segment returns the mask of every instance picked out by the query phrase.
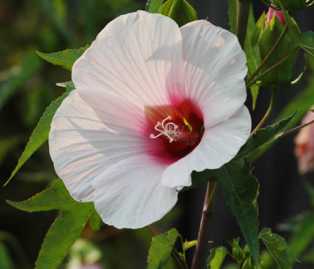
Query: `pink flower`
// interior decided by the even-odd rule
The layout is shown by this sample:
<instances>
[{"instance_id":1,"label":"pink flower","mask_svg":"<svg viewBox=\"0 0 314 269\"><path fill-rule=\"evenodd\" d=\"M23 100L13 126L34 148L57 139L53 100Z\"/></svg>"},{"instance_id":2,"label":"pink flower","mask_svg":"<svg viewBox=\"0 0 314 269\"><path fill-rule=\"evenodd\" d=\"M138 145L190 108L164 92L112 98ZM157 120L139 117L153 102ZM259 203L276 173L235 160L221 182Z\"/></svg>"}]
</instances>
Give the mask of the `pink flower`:
<instances>
[{"instance_id":1,"label":"pink flower","mask_svg":"<svg viewBox=\"0 0 314 269\"><path fill-rule=\"evenodd\" d=\"M103 29L89 48L73 67L72 78L76 88L64 101L54 116L49 139L50 152L57 173L63 181L74 199L83 202L93 201L96 209L105 223L120 228L139 228L150 224L162 218L177 202L178 189L191 185L191 172L218 168L232 159L248 138L251 127L251 119L247 109L243 104L246 98L244 78L247 72L246 57L234 35L205 21L196 21L179 28L173 20L165 16L139 11L116 18Z\"/></svg>"},{"instance_id":2,"label":"pink flower","mask_svg":"<svg viewBox=\"0 0 314 269\"><path fill-rule=\"evenodd\" d=\"M269 8L268 14L268 18L265 24L265 28L266 28L268 24L269 24L273 17L273 16L277 16L277 17L284 27L286 24L286 20L282 11L283 10L276 10L272 8ZM272 6L276 7L273 3Z\"/></svg>"},{"instance_id":3,"label":"pink flower","mask_svg":"<svg viewBox=\"0 0 314 269\"><path fill-rule=\"evenodd\" d=\"M314 124L310 124L312 125L307 126L300 130L299 134L296 136L295 141L296 147L295 149L295 153L298 159L299 173L304 174L310 171L314 171ZM314 120L314 113L310 111L304 118L302 121L302 125ZM314 109L314 107L311 108Z\"/></svg>"}]
</instances>

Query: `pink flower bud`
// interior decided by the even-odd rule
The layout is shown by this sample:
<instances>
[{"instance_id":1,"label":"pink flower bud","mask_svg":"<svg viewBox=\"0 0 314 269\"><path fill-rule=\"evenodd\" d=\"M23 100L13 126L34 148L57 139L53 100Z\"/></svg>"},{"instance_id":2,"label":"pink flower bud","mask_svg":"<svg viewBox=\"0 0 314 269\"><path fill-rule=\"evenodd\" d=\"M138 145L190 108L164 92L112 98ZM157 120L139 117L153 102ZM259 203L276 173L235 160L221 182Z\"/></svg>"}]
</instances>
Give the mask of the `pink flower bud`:
<instances>
[{"instance_id":1,"label":"pink flower bud","mask_svg":"<svg viewBox=\"0 0 314 269\"><path fill-rule=\"evenodd\" d=\"M300 130L299 134L296 136L295 141L296 148L295 149L295 153L298 159L298 163L299 171L302 175L310 171L314 171L314 124L310 124L312 125L307 126ZM304 118L302 121L302 125L314 120L314 113L310 111ZM314 107L311 108L314 109Z\"/></svg>"},{"instance_id":2,"label":"pink flower bud","mask_svg":"<svg viewBox=\"0 0 314 269\"><path fill-rule=\"evenodd\" d=\"M276 15L279 20L282 24L284 27L286 24L286 20L282 11L283 10L276 10L272 8L269 8L268 14L268 18L265 24L265 29L270 22L274 15ZM273 3L272 6L276 7Z\"/></svg>"}]
</instances>

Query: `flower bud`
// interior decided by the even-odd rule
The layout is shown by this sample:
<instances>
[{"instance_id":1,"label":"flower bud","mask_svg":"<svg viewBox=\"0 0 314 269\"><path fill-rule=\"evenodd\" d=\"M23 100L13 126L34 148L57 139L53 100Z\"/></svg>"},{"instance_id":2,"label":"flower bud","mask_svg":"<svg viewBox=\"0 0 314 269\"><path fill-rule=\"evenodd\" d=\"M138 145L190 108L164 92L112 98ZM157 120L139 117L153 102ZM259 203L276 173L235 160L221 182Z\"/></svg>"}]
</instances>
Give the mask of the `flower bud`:
<instances>
[{"instance_id":1,"label":"flower bud","mask_svg":"<svg viewBox=\"0 0 314 269\"><path fill-rule=\"evenodd\" d=\"M276 16L282 24L284 27L286 24L286 20L282 11L283 10L278 10L271 8L269 8L268 15L267 13L268 17L267 20L265 24L265 26L266 28L274 16ZM273 8L274 7L276 6L272 4Z\"/></svg>"},{"instance_id":2,"label":"flower bud","mask_svg":"<svg viewBox=\"0 0 314 269\"><path fill-rule=\"evenodd\" d=\"M284 30L286 22L285 18L281 10L279 11L270 8L267 14L263 13L257 23L251 38L251 43L253 47L253 52L257 62L257 67L269 53ZM297 50L283 63L276 67L260 78L262 85L289 85L293 79L295 66L299 50ZM289 31L287 31L275 50L270 55L259 74L260 74L276 64L290 53L294 49L295 43Z\"/></svg>"},{"instance_id":3,"label":"flower bud","mask_svg":"<svg viewBox=\"0 0 314 269\"><path fill-rule=\"evenodd\" d=\"M234 239L232 243L232 255L235 260L240 263L244 260L245 256L243 251L239 245L239 239Z\"/></svg>"},{"instance_id":4,"label":"flower bud","mask_svg":"<svg viewBox=\"0 0 314 269\"><path fill-rule=\"evenodd\" d=\"M298 135L296 136L295 141L295 155L297 155L299 172L302 174L304 174L310 171L314 171L314 124L305 127L301 129ZM314 114L311 110L304 118L302 121L302 125L314 120ZM314 106L311 108L314 109Z\"/></svg>"}]
</instances>

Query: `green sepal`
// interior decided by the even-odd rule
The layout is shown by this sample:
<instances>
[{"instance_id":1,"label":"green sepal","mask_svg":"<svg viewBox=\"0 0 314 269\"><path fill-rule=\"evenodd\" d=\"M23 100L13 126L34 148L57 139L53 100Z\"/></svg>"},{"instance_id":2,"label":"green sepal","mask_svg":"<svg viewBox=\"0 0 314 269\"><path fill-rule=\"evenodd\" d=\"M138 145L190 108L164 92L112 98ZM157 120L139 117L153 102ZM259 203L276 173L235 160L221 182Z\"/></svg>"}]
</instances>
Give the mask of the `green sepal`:
<instances>
[{"instance_id":1,"label":"green sepal","mask_svg":"<svg viewBox=\"0 0 314 269\"><path fill-rule=\"evenodd\" d=\"M86 46L79 49L68 49L63 51L52 53L44 53L37 51L36 53L42 58L48 62L51 63L55 65L61 66L66 69L71 71L73 65L78 58L80 58L89 46L90 45L86 45Z\"/></svg>"},{"instance_id":2,"label":"green sepal","mask_svg":"<svg viewBox=\"0 0 314 269\"><path fill-rule=\"evenodd\" d=\"M271 229L267 228L264 228L260 233L259 237L263 242L265 245L280 269L291 269L293 264L297 260L288 246L285 241L286 240L277 234L273 233L272 233Z\"/></svg>"},{"instance_id":3,"label":"green sepal","mask_svg":"<svg viewBox=\"0 0 314 269\"><path fill-rule=\"evenodd\" d=\"M197 14L194 8L185 0L167 0L164 4L163 3L159 9L158 8L158 13L169 17L175 21L180 27L190 22L197 20Z\"/></svg>"},{"instance_id":4,"label":"green sepal","mask_svg":"<svg viewBox=\"0 0 314 269\"><path fill-rule=\"evenodd\" d=\"M17 165L6 183L7 184L13 177L22 166L32 155L45 141L47 141L50 130L50 125L52 121L54 115L56 111L59 107L63 101L75 88L72 82L65 83L66 89L65 93L60 97L51 103L43 114L33 132L30 137L28 142L21 156L18 161Z\"/></svg>"},{"instance_id":5,"label":"green sepal","mask_svg":"<svg viewBox=\"0 0 314 269\"><path fill-rule=\"evenodd\" d=\"M176 229L172 229L165 234L158 235L152 238L152 241L151 246L149 250L148 261L148 269L157 269L164 268L163 266L167 264L170 257L176 241L179 236L179 234L177 230Z\"/></svg>"},{"instance_id":6,"label":"green sepal","mask_svg":"<svg viewBox=\"0 0 314 269\"><path fill-rule=\"evenodd\" d=\"M220 269L227 254L228 253L226 248L224 247L219 247L210 250L210 254L207 261L207 269Z\"/></svg>"}]
</instances>

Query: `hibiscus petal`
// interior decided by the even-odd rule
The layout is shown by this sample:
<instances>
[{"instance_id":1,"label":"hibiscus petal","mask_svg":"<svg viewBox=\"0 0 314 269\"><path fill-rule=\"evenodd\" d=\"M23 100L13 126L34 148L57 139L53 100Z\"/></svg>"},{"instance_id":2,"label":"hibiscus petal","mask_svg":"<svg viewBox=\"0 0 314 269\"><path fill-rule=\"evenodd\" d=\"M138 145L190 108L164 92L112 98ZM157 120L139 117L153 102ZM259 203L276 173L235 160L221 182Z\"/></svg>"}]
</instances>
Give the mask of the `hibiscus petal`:
<instances>
[{"instance_id":1,"label":"hibiscus petal","mask_svg":"<svg viewBox=\"0 0 314 269\"><path fill-rule=\"evenodd\" d=\"M191 175L192 171L202 171L206 169L215 169L219 168L224 164L230 161L237 153L241 147L246 142L251 130L251 118L248 110L243 104L242 107L232 116L209 130L205 130L205 132L200 143L190 154L171 165L166 169L162 177L162 184L169 187L191 186Z\"/></svg>"},{"instance_id":2,"label":"hibiscus petal","mask_svg":"<svg viewBox=\"0 0 314 269\"><path fill-rule=\"evenodd\" d=\"M177 200L177 192L175 188L169 188L161 185L161 175L165 168L153 159L146 155L136 155L123 160L107 169L104 173L98 176L93 183L95 190L95 197L94 201L95 207L105 223L112 225L118 228L140 228L148 225L160 219L173 208Z\"/></svg>"},{"instance_id":3,"label":"hibiscus petal","mask_svg":"<svg viewBox=\"0 0 314 269\"><path fill-rule=\"evenodd\" d=\"M179 87L183 78L182 67L182 39L180 31L176 23L169 18L158 14L150 14L139 10L138 12L120 16L108 24L99 34L91 46L73 66L72 75L73 82L77 88L86 88L93 89L123 97L142 108L147 104L152 105L164 104L168 103L168 98L167 89Z\"/></svg>"},{"instance_id":4,"label":"hibiscus petal","mask_svg":"<svg viewBox=\"0 0 314 269\"><path fill-rule=\"evenodd\" d=\"M240 46L236 36L229 32L206 21L195 21L180 28L183 40L183 59L186 61L185 66L185 77L186 81L185 88L185 95L190 97L198 104L204 115L205 128L208 129L234 114L243 104L246 98L246 91L244 79L247 72L246 61L246 57Z\"/></svg>"},{"instance_id":5,"label":"hibiscus petal","mask_svg":"<svg viewBox=\"0 0 314 269\"><path fill-rule=\"evenodd\" d=\"M56 113L52 122L49 138L49 145L51 157L54 162L56 172L66 185L74 199L82 201L93 201L93 193L92 182L97 175L104 171L110 166L121 160L134 154L139 154L145 151L147 147L145 144L150 139L143 136L142 132L145 119L144 112L130 102L115 96L109 95L99 91L85 90L75 90L66 98Z\"/></svg>"}]
</instances>

